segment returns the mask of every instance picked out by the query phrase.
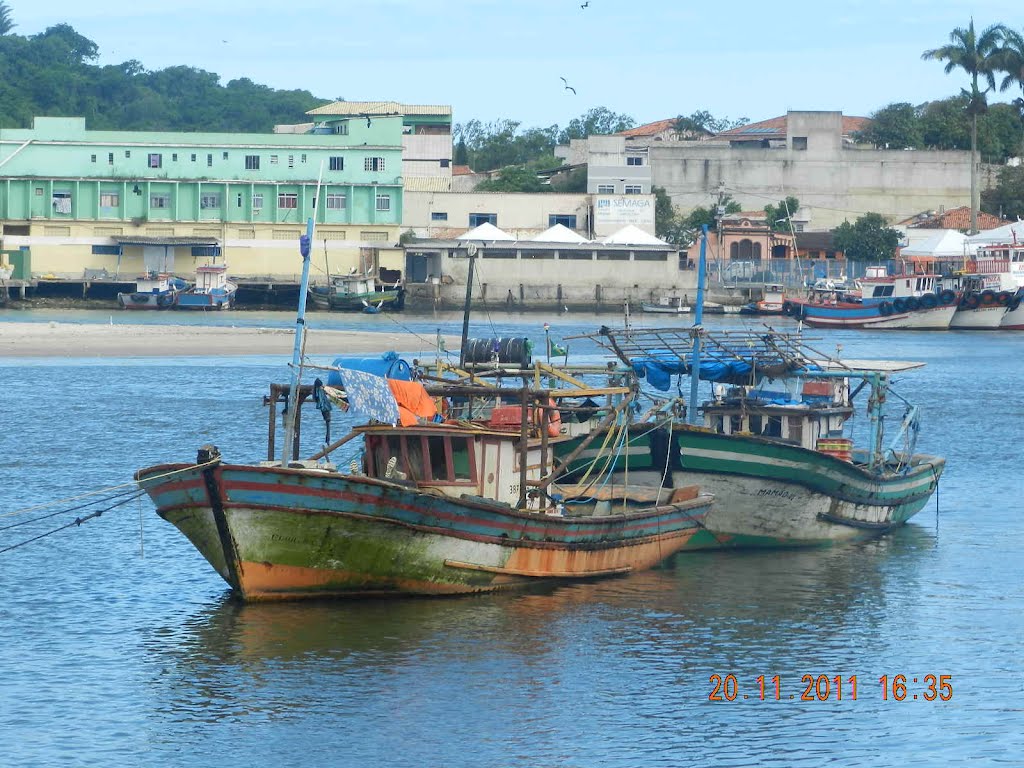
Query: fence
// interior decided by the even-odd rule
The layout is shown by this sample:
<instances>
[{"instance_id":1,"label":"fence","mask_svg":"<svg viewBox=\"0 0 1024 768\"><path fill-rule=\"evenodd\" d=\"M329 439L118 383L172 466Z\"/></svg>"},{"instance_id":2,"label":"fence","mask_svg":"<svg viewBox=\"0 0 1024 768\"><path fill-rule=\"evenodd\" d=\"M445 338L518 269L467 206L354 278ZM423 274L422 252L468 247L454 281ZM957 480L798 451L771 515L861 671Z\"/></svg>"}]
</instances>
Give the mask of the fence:
<instances>
[{"instance_id":1,"label":"fence","mask_svg":"<svg viewBox=\"0 0 1024 768\"><path fill-rule=\"evenodd\" d=\"M712 286L721 286L756 283L778 283L790 288L806 287L821 279L838 282L855 280L865 276L869 267L884 266L888 274L913 273L913 266L902 260L890 260L875 262L811 259L765 259L753 261L713 260L708 261L708 278Z\"/></svg>"}]
</instances>

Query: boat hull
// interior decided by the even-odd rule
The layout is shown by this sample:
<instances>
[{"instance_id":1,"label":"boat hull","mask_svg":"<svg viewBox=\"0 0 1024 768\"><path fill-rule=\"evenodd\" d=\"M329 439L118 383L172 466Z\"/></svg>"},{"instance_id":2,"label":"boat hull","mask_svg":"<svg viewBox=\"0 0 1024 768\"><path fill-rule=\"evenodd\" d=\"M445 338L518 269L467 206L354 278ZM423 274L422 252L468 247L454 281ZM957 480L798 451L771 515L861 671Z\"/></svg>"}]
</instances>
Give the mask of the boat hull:
<instances>
[{"instance_id":1,"label":"boat hull","mask_svg":"<svg viewBox=\"0 0 1024 768\"><path fill-rule=\"evenodd\" d=\"M371 479L310 470L224 465L205 470L188 465L164 465L140 471L136 477L156 504L158 513L182 532L217 571L244 599L252 601L379 594L434 595L474 593L521 586L547 579L593 578L647 568L686 547L710 507L710 496L627 514L586 517L568 517L523 512L475 497L456 499Z\"/></svg>"},{"instance_id":2,"label":"boat hull","mask_svg":"<svg viewBox=\"0 0 1024 768\"><path fill-rule=\"evenodd\" d=\"M653 432L646 443L634 438L628 451L615 458L614 472L626 471L637 483L658 484L667 466L670 471L666 482L674 488L696 485L716 498L704 522L704 529L687 542L686 550L731 547L785 547L818 546L841 541L872 538L902 524L923 508L933 493L944 468L944 459L924 456L913 457L914 468L907 475L884 475L868 472L856 464L819 452L762 438L718 434L704 430L676 426L671 456L665 456L665 448L653 450ZM594 450L584 450L570 466L572 472L583 472L596 455ZM567 454L576 444L569 441L559 448Z\"/></svg>"},{"instance_id":3,"label":"boat hull","mask_svg":"<svg viewBox=\"0 0 1024 768\"><path fill-rule=\"evenodd\" d=\"M167 291L159 293L144 293L140 292L128 293L118 293L117 297L118 305L127 310L165 310L174 307L178 292L174 291Z\"/></svg>"},{"instance_id":4,"label":"boat hull","mask_svg":"<svg viewBox=\"0 0 1024 768\"><path fill-rule=\"evenodd\" d=\"M954 329L965 330L988 330L1000 328L1003 319L1007 311L1003 306L993 305L995 306L981 306L973 308L959 307L949 326Z\"/></svg>"},{"instance_id":5,"label":"boat hull","mask_svg":"<svg viewBox=\"0 0 1024 768\"><path fill-rule=\"evenodd\" d=\"M704 523L715 539L711 546L804 546L873 537L905 523L929 502L944 468L943 458L914 456L914 467L905 475L874 474L853 463L816 451L755 437L720 435L703 430L676 430L682 469L673 473L674 484L698 483L717 498Z\"/></svg>"},{"instance_id":6,"label":"boat hull","mask_svg":"<svg viewBox=\"0 0 1024 768\"><path fill-rule=\"evenodd\" d=\"M224 292L184 292L178 295L174 308L189 310L221 310L233 308L236 291L231 290Z\"/></svg>"},{"instance_id":7,"label":"boat hull","mask_svg":"<svg viewBox=\"0 0 1024 768\"><path fill-rule=\"evenodd\" d=\"M641 308L644 313L671 314L675 315L691 313L691 306L680 306L676 307L659 305L655 304L642 303Z\"/></svg>"},{"instance_id":8,"label":"boat hull","mask_svg":"<svg viewBox=\"0 0 1024 768\"><path fill-rule=\"evenodd\" d=\"M1006 310L1005 314L1001 318L999 328L1009 330L1024 330L1024 303L1021 302L1018 297Z\"/></svg>"},{"instance_id":9,"label":"boat hull","mask_svg":"<svg viewBox=\"0 0 1024 768\"><path fill-rule=\"evenodd\" d=\"M364 310L368 304L387 310L401 310L404 305L404 291L400 290L343 295L331 294L321 290L311 289L308 295L314 306L318 309L333 311L347 311L360 312Z\"/></svg>"},{"instance_id":10,"label":"boat hull","mask_svg":"<svg viewBox=\"0 0 1024 768\"><path fill-rule=\"evenodd\" d=\"M808 325L816 327L834 327L896 329L941 330L947 329L957 310L955 305L930 308L886 315L881 314L880 305L874 304L860 305L856 304L818 305L806 303L800 305L802 318Z\"/></svg>"}]
</instances>

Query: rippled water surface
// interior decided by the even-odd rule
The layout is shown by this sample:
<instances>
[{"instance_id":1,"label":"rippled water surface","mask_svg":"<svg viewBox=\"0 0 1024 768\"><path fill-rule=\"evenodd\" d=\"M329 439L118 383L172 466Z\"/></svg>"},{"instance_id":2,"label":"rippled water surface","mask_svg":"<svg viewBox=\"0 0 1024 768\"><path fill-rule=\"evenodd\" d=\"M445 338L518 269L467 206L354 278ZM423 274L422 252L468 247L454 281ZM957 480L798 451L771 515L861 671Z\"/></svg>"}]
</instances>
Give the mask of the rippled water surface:
<instances>
[{"instance_id":1,"label":"rippled water surface","mask_svg":"<svg viewBox=\"0 0 1024 768\"><path fill-rule=\"evenodd\" d=\"M948 458L939 498L902 529L873 541L818 550L683 554L657 570L601 581L484 597L242 606L229 599L225 584L179 534L155 515L148 501L134 501L82 525L0 555L0 765L506 766L879 765L1021 764L1024 741L1024 526L1021 522L1023 407L1019 394L1024 333L828 332L818 346L847 356L916 359L929 366L899 377L901 392L925 408L920 450ZM200 444L214 441L229 460L257 460L265 449L265 385L288 377L286 361L267 358L152 358L107 360L1 359L0 549L73 521L75 512L8 528L51 510L10 516L14 510L130 481L133 470L155 462L191 460ZM394 330L397 321L423 336L458 331L458 317L344 317L312 314L311 326ZM559 338L615 318L516 316L493 316L497 333L543 339L540 323L549 318ZM843 700L801 701L803 675L843 676ZM107 313L5 314L3 320L109 322ZM285 313L239 313L208 319L227 324L290 325ZM924 675L951 675L951 701L924 702ZM736 675L737 700L709 702L713 675ZM883 700L879 676L907 675L907 700ZM782 700L760 700L756 676L779 676ZM311 453L323 429L310 417L303 438ZM855 674L859 687L852 701L848 679ZM594 352L582 342L573 342L573 352ZM484 317L474 335L491 333Z\"/></svg>"}]
</instances>

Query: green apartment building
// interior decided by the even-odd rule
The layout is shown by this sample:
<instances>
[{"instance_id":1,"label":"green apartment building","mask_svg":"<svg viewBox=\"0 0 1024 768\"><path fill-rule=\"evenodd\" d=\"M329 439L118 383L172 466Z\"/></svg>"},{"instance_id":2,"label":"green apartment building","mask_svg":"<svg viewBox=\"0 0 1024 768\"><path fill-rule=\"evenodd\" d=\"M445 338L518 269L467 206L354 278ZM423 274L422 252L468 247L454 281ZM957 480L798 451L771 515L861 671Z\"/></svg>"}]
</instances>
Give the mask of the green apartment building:
<instances>
[{"instance_id":1,"label":"green apartment building","mask_svg":"<svg viewBox=\"0 0 1024 768\"><path fill-rule=\"evenodd\" d=\"M125 277L146 271L169 271L187 277L196 264L222 255L234 277L291 277L301 270L298 239L313 211L320 180L313 259L318 271L347 272L353 267L367 268L371 257L383 268L403 268L398 242L402 217L403 116L383 115L368 119L364 116L335 116L302 132L254 134L88 131L83 118L36 117L32 129L0 129L0 248L30 248L33 274L80 279L86 270L102 270Z\"/></svg>"}]
</instances>

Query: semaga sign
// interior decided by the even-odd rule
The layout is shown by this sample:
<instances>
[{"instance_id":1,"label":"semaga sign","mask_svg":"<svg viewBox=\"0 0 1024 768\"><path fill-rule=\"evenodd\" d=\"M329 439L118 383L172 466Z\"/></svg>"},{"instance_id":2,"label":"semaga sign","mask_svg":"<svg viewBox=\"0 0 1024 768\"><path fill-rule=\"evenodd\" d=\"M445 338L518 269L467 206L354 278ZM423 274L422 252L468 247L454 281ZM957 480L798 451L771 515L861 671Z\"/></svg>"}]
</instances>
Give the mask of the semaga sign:
<instances>
[{"instance_id":1,"label":"semaga sign","mask_svg":"<svg viewBox=\"0 0 1024 768\"><path fill-rule=\"evenodd\" d=\"M594 235L603 236L611 234L625 226L631 224L653 235L655 231L654 195L595 195L594 200Z\"/></svg>"}]
</instances>

